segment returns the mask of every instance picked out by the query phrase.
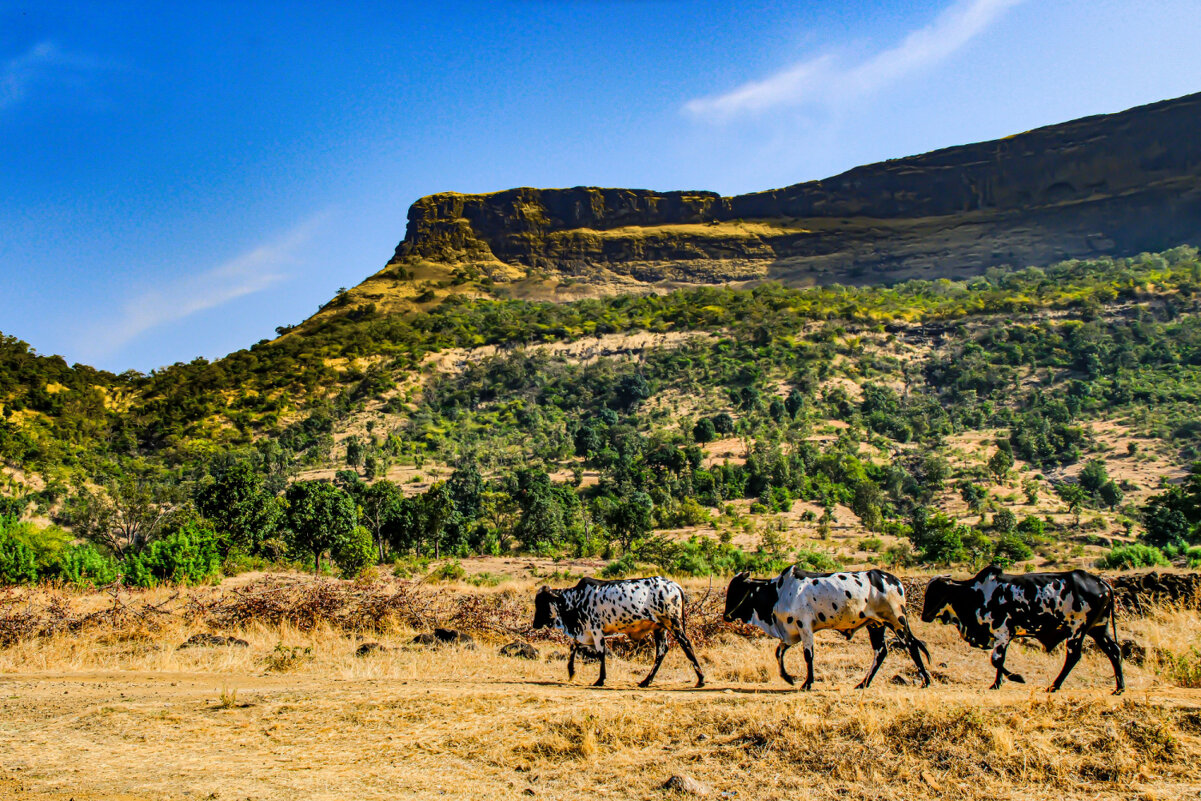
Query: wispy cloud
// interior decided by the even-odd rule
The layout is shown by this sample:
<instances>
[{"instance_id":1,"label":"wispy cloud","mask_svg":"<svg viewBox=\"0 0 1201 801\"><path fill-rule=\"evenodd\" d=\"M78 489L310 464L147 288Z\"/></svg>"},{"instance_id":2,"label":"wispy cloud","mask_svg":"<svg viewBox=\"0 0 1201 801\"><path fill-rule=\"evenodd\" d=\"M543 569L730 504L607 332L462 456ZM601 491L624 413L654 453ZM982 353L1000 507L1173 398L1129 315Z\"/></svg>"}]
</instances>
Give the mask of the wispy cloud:
<instances>
[{"instance_id":1,"label":"wispy cloud","mask_svg":"<svg viewBox=\"0 0 1201 801\"><path fill-rule=\"evenodd\" d=\"M239 298L265 290L288 278L287 267L298 262L297 254L311 239L327 215L320 213L302 222L281 236L197 275L140 294L126 302L119 317L91 330L79 346L89 359L105 358L152 329L228 303Z\"/></svg>"},{"instance_id":2,"label":"wispy cloud","mask_svg":"<svg viewBox=\"0 0 1201 801\"><path fill-rule=\"evenodd\" d=\"M77 86L90 74L106 68L103 63L93 58L65 51L52 41L42 41L31 46L21 54L0 62L0 112L13 107L26 100L36 89L55 86Z\"/></svg>"},{"instance_id":3,"label":"wispy cloud","mask_svg":"<svg viewBox=\"0 0 1201 801\"><path fill-rule=\"evenodd\" d=\"M874 93L915 72L946 59L983 31L1007 10L1024 0L961 0L946 9L927 26L910 33L898 44L856 64L843 64L832 55L826 54L798 63L762 80L749 82L723 94L693 99L684 105L684 111L699 118L719 121L784 107L815 106L836 106Z\"/></svg>"}]
</instances>

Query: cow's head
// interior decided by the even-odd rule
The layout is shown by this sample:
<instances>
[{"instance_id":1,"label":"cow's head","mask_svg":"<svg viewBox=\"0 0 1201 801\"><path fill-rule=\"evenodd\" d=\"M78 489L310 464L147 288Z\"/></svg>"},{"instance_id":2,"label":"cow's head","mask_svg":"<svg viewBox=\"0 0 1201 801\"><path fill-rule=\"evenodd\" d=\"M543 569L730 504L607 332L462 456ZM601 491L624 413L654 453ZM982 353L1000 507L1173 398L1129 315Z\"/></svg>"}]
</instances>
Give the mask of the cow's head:
<instances>
[{"instance_id":1,"label":"cow's head","mask_svg":"<svg viewBox=\"0 0 1201 801\"><path fill-rule=\"evenodd\" d=\"M929 582L925 590L921 619L924 623L929 623L942 616L946 616L945 610L953 605L953 601L962 589L962 582L958 582L946 577L936 577ZM941 622L950 622L949 618Z\"/></svg>"},{"instance_id":2,"label":"cow's head","mask_svg":"<svg viewBox=\"0 0 1201 801\"><path fill-rule=\"evenodd\" d=\"M535 616L532 624L535 629L551 627L555 624L556 619L559 615L559 604L562 599L562 592L558 590L553 590L548 586L542 586L535 596Z\"/></svg>"},{"instance_id":3,"label":"cow's head","mask_svg":"<svg viewBox=\"0 0 1201 801\"><path fill-rule=\"evenodd\" d=\"M727 622L738 620L749 623L758 610L761 619L767 619L770 615L770 607L774 607L775 598L770 599L769 609L765 612L759 609L765 600L762 596L766 587L775 587L769 581L752 579L749 572L741 572L734 576L727 588L725 608L723 618Z\"/></svg>"}]
</instances>

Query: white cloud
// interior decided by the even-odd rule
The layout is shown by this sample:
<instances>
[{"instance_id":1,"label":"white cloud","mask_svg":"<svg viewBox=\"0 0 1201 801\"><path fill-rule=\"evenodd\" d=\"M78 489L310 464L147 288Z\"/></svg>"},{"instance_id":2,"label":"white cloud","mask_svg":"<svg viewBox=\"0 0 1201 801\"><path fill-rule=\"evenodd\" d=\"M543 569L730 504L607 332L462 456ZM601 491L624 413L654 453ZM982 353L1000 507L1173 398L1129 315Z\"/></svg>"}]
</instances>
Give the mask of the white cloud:
<instances>
[{"instance_id":1,"label":"white cloud","mask_svg":"<svg viewBox=\"0 0 1201 801\"><path fill-rule=\"evenodd\" d=\"M930 24L909 34L898 44L854 65L841 65L834 56L827 54L796 64L762 80L749 82L725 94L693 99L684 105L685 111L699 118L722 120L788 106L836 106L871 94L915 72L947 58L983 31L1003 13L1024 0L961 0L946 9Z\"/></svg>"},{"instance_id":2,"label":"white cloud","mask_svg":"<svg viewBox=\"0 0 1201 801\"><path fill-rule=\"evenodd\" d=\"M287 278L286 266L297 263L297 254L309 241L326 216L322 213L309 218L278 238L235 257L200 274L143 293L126 302L120 316L90 331L79 347L92 360L109 356L128 343L154 328L179 321L194 314L220 306L239 298L265 290Z\"/></svg>"},{"instance_id":3,"label":"white cloud","mask_svg":"<svg viewBox=\"0 0 1201 801\"><path fill-rule=\"evenodd\" d=\"M23 53L0 63L0 111L13 107L26 99L35 88L57 84L78 84L83 76L104 67L99 62L88 57L66 52L51 41L43 41L31 46Z\"/></svg>"}]
</instances>

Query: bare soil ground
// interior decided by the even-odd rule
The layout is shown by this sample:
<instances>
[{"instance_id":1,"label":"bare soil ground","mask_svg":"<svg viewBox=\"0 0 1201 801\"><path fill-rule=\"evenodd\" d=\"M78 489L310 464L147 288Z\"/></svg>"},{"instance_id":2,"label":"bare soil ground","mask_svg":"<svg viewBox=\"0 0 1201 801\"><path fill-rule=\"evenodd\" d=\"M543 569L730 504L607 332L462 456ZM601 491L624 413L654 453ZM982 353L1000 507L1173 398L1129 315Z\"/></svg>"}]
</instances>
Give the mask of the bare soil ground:
<instances>
[{"instance_id":1,"label":"bare soil ground","mask_svg":"<svg viewBox=\"0 0 1201 801\"><path fill-rule=\"evenodd\" d=\"M1129 692L1113 698L1111 669L1101 654L1089 651L1058 696L1042 692L1061 665L1062 655L1013 646L1007 664L1030 682L987 691L992 675L986 653L970 650L947 626L916 624L933 657L934 687L912 687L912 667L901 654L891 654L869 691L853 690L872 658L865 637L817 636L817 688L801 694L776 676L772 641L721 633L700 652L709 684L698 691L683 655L674 647L650 690L635 687L650 665L644 657L610 658L610 687L591 688L597 667L585 662L569 684L560 642L537 642L542 654L534 662L498 654L507 637L480 635L476 648L412 646L406 628L370 636L388 649L365 658L354 655L364 636L319 626L305 632L287 624L252 624L233 632L250 646L176 649L188 636L206 629L178 621L159 629L95 630L24 640L0 649L0 796L18 801L160 801L189 798L277 800L286 799L680 797L661 787L674 774L688 775L707 786L714 798L939 798L992 799L1194 798L1201 789L1201 691L1171 686L1156 669L1157 648L1183 650L1201 641L1201 618L1194 612L1162 610L1120 624L1121 632L1151 649L1145 665L1127 664ZM790 671L801 672L804 660L794 651L787 656Z\"/></svg>"}]
</instances>

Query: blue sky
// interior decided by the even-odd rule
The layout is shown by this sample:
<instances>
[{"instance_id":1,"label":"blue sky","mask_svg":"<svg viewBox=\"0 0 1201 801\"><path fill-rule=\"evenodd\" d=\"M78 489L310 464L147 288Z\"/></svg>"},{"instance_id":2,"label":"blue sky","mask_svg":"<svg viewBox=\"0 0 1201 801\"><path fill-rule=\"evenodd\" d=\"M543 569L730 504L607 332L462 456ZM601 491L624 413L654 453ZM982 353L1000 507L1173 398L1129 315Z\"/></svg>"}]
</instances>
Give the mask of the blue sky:
<instances>
[{"instance_id":1,"label":"blue sky","mask_svg":"<svg viewBox=\"0 0 1201 801\"><path fill-rule=\"evenodd\" d=\"M1195 0L1143 3L1097 0L960 0L956 2L826 2L538 1L309 4L287 3L7 3L0 0L0 331L25 339L39 351L121 372L222 355L304 319L340 287L353 285L385 264L404 232L406 207L421 195L443 190L490 191L515 186L597 185L746 192L824 177L863 163L1001 136L1051 123L1201 91L1201 64L1195 42L1201 11Z\"/></svg>"}]
</instances>

